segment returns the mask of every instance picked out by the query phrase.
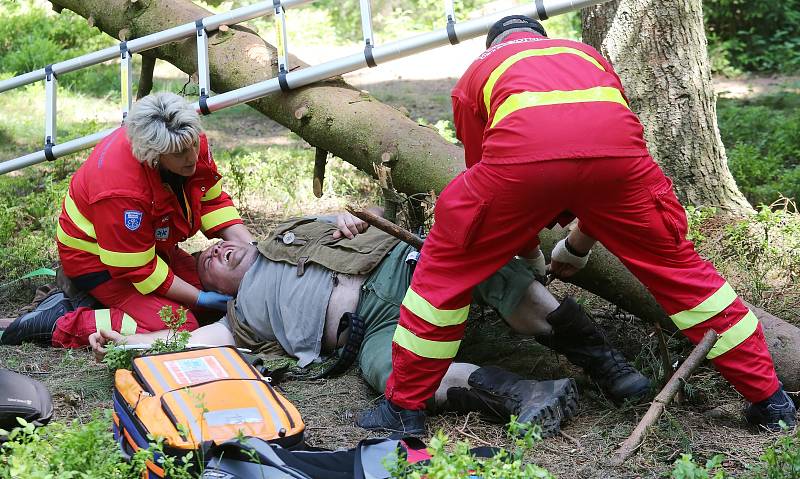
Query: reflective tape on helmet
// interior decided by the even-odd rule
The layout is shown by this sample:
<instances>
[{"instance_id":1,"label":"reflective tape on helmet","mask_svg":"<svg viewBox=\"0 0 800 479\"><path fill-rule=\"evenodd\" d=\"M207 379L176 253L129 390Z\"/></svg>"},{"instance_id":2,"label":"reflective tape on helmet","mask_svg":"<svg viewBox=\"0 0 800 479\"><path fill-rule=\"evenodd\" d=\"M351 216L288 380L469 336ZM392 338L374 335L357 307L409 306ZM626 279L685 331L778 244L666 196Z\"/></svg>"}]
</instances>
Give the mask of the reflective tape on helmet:
<instances>
[{"instance_id":1,"label":"reflective tape on helmet","mask_svg":"<svg viewBox=\"0 0 800 479\"><path fill-rule=\"evenodd\" d=\"M200 199L204 202L213 200L220 196L222 192L222 180L218 180L216 184L209 189Z\"/></svg>"},{"instance_id":2,"label":"reflective tape on helmet","mask_svg":"<svg viewBox=\"0 0 800 479\"><path fill-rule=\"evenodd\" d=\"M697 325L715 316L723 311L734 302L737 296L730 284L726 282L716 291L709 297L692 309L683 311L669 316L679 329L684 330Z\"/></svg>"},{"instance_id":3,"label":"reflective tape on helmet","mask_svg":"<svg viewBox=\"0 0 800 479\"><path fill-rule=\"evenodd\" d=\"M203 231L210 230L220 225L230 221L240 219L240 217L236 209L232 206L228 206L213 211L206 214L201 217L201 227Z\"/></svg>"},{"instance_id":4,"label":"reflective tape on helmet","mask_svg":"<svg viewBox=\"0 0 800 479\"><path fill-rule=\"evenodd\" d=\"M420 338L402 326L398 324L392 341L407 350L421 357L432 359L451 359L455 357L460 346L461 341L436 341Z\"/></svg>"},{"instance_id":5,"label":"reflective tape on helmet","mask_svg":"<svg viewBox=\"0 0 800 479\"><path fill-rule=\"evenodd\" d=\"M728 352L736 347L750 337L756 330L758 326L758 319L752 311L748 311L748 313L735 324L727 330L721 333L717 341L706 357L709 359L713 359Z\"/></svg>"},{"instance_id":6,"label":"reflective tape on helmet","mask_svg":"<svg viewBox=\"0 0 800 479\"><path fill-rule=\"evenodd\" d=\"M487 113L491 112L490 103L491 95L495 85L500 77L512 66L523 59L540 56L550 56L562 54L568 54L577 56L589 62L602 71L606 71L604 67L594 58L590 55L578 49L566 47L547 47L549 48L532 49L519 52L509 57L505 60L493 70L484 86L483 92L485 105Z\"/></svg>"},{"instance_id":7,"label":"reflective tape on helmet","mask_svg":"<svg viewBox=\"0 0 800 479\"><path fill-rule=\"evenodd\" d=\"M169 269L166 263L158 256L156 256L156 266L150 275L142 281L133 283L134 287L142 294L148 294L157 289L166 279L169 273Z\"/></svg>"},{"instance_id":8,"label":"reflective tape on helmet","mask_svg":"<svg viewBox=\"0 0 800 479\"><path fill-rule=\"evenodd\" d=\"M74 225L88 236L96 239L95 229L93 225L79 210L68 192L65 196L64 201L65 210L69 219Z\"/></svg>"},{"instance_id":9,"label":"reflective tape on helmet","mask_svg":"<svg viewBox=\"0 0 800 479\"><path fill-rule=\"evenodd\" d=\"M583 90L570 90L564 91L558 90L542 92L522 92L511 95L502 102L495 113L491 124L492 128L505 117L519 110L527 108L551 105L593 102L609 102L616 103L628 108L627 103L619 90L612 87L595 87Z\"/></svg>"},{"instance_id":10,"label":"reflective tape on helmet","mask_svg":"<svg viewBox=\"0 0 800 479\"><path fill-rule=\"evenodd\" d=\"M105 249L101 247L98 248L100 258L103 264L114 267L131 268L136 268L144 266L151 262L156 257L154 244L148 250L140 252L118 252Z\"/></svg>"},{"instance_id":11,"label":"reflective tape on helmet","mask_svg":"<svg viewBox=\"0 0 800 479\"><path fill-rule=\"evenodd\" d=\"M409 288L403 300L402 305L417 316L429 323L439 327L457 325L462 323L467 320L470 306L468 305L458 309L452 310L436 308L425 299L410 288Z\"/></svg>"}]
</instances>

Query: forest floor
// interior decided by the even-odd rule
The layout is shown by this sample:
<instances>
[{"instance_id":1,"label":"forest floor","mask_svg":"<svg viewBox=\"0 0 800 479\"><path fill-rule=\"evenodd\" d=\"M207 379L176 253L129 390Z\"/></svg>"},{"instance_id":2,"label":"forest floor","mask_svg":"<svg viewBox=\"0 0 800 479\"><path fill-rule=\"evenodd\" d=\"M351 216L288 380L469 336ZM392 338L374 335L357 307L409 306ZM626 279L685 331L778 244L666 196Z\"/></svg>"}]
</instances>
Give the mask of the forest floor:
<instances>
[{"instance_id":1,"label":"forest floor","mask_svg":"<svg viewBox=\"0 0 800 479\"><path fill-rule=\"evenodd\" d=\"M611 453L628 436L647 408L647 404L615 407L585 375L562 358L544 349L532 339L513 335L494 313L474 307L459 359L483 365L499 365L533 379L548 379L569 376L577 379L581 394L579 414L563 427L563 433L538 444L528 457L560 478L663 478L683 452L704 459L723 453L728 471L744 471L776 436L755 433L745 427L740 414L746 403L711 367L702 367L689 381L684 402L670 406L634 457L623 468L613 469L607 465ZM379 99L431 124L451 118L449 93L458 76L482 49L480 40L472 40L445 51L441 49L344 76L348 81ZM0 364L43 380L54 394L57 420L86 419L111 406L112 375L105 366L95 364L87 350L62 351L28 345L18 348L0 347ZM308 441L317 447L351 447L369 434L353 425L353 414L375 402L377 398L354 369L340 378L311 381L288 381L279 385L289 399L295 402L306 421ZM652 329L584 291L557 283L552 286L555 295L574 294L591 310L610 338L641 371L654 378L660 365ZM303 141L283 127L244 107L236 107L226 114L212 115L205 122L216 151L238 148L288 147L309 150ZM461 415L446 414L430 418L427 437L442 429L453 441L467 440L474 446L508 446L503 427L484 422L477 414ZM798 78L755 78L743 80L720 80L715 83L723 95L749 95L786 88L787 81L796 86ZM253 229L263 234L287 213L261 202L243 208ZM334 210L342 206L343 200L315 200L309 196L293 203L292 212L311 213ZM349 53L346 47L295 49L294 54L312 64ZM688 343L678 336L669 337L669 347L675 361L684 359L689 350ZM197 251L204 243L200 240L186 248ZM159 73L168 77L175 74L160 67ZM4 306L7 316L17 303ZM365 194L375 198L374 188Z\"/></svg>"}]
</instances>

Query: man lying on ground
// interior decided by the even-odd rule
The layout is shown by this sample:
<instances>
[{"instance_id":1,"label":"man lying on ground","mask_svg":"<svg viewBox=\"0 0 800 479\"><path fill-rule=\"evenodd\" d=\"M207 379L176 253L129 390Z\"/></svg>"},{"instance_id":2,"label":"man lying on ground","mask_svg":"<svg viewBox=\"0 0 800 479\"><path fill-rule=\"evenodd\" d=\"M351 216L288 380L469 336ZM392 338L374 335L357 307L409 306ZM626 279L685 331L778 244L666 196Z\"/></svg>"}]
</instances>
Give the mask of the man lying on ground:
<instances>
[{"instance_id":1,"label":"man lying on ground","mask_svg":"<svg viewBox=\"0 0 800 479\"><path fill-rule=\"evenodd\" d=\"M323 354L346 345L345 350L358 351L357 360L363 376L372 387L382 392L391 370L391 351L401 305L412 275L415 249L345 213L337 217L339 228L330 223L306 218L283 224L266 240L256 245L222 240L199 255L198 268L203 287L236 297L224 319L191 332L190 344L235 345L261 351L267 342L275 341L304 368ZM478 287L475 299L496 309L516 333L532 335L583 368L615 402L645 396L651 384L614 349L571 297L560 303L540 284L523 261L513 261ZM577 395L574 380L531 381L497 367L482 367L465 363L453 363L431 402L438 410L481 411L498 420L505 421L514 413L522 420L540 423L547 435L558 431L561 422L575 414ZM166 331L124 336L115 331L105 330L92 334L89 339L97 358L103 358L108 341L147 344L166 335ZM423 427L397 423L397 430L421 434ZM353 337L364 337L360 344ZM458 349L458 342L447 347Z\"/></svg>"}]
</instances>

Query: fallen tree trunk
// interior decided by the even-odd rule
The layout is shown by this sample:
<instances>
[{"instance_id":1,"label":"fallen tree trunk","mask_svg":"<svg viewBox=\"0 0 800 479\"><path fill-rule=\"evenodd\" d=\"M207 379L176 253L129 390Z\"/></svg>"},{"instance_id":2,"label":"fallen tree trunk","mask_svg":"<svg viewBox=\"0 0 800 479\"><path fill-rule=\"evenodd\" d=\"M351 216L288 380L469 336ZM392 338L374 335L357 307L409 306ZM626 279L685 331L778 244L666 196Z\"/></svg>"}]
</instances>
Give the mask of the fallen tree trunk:
<instances>
[{"instance_id":1,"label":"fallen tree trunk","mask_svg":"<svg viewBox=\"0 0 800 479\"><path fill-rule=\"evenodd\" d=\"M374 174L374 164L385 164L391 167L394 187L405 193L439 191L464 168L462 149L445 141L435 130L419 125L394 108L379 102L337 78L282 94L274 94L249 103L253 108L295 132L315 147L328 151L370 174ZM136 38L210 15L208 11L186 0L50 0L55 7L69 9L86 18L93 17L98 28L115 38L123 31L127 39ZM228 91L277 76L275 49L253 32L239 25L222 32L215 32L210 36L209 55L212 89L217 92ZM598 245L586 269L576 276L573 282L647 321L659 321L671 330L675 328L650 294L615 257ZM763 311L760 316L782 381L788 390L800 390L800 330ZM169 62L190 75L196 72L196 46L194 38L156 48L151 52L158 58ZM562 230L543 231L541 237L546 253L565 234ZM292 68L307 66L295 57L289 60Z\"/></svg>"}]
</instances>

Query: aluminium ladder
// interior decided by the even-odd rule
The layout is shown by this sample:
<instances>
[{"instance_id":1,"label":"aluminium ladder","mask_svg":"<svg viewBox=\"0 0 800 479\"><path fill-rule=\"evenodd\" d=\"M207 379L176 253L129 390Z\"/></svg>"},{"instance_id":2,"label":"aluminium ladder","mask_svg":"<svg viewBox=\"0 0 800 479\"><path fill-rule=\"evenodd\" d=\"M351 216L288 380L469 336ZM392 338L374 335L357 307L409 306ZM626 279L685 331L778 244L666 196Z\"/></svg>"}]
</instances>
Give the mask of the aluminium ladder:
<instances>
[{"instance_id":1,"label":"aluminium ladder","mask_svg":"<svg viewBox=\"0 0 800 479\"><path fill-rule=\"evenodd\" d=\"M287 91L332 77L449 44L453 44L485 34L493 23L506 15L525 15L544 20L550 17L604 2L609 0L537 0L486 16L462 22L456 22L453 0L444 0L446 28L377 46L372 33L370 0L360 0L360 8L364 48L363 52L293 71L289 70L285 12L287 8L309 3L314 0L272 0L238 8L228 12L209 16L196 21L178 26L58 63L0 82L0 93L41 80L45 80L45 132L43 149L15 159L0 162L0 175L92 147L116 128L109 129L61 143L56 143L57 91L57 75L89 67L119 57L121 78L122 120L126 117L132 104L132 82L131 55L168 43L195 36L197 44L199 100L194 106L200 114L207 115L218 110L243 103L280 91ZM217 30L223 25L233 25L265 15L270 13L274 14L277 35L278 77L212 96L208 55L208 33Z\"/></svg>"}]
</instances>

